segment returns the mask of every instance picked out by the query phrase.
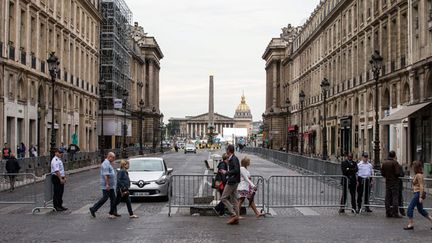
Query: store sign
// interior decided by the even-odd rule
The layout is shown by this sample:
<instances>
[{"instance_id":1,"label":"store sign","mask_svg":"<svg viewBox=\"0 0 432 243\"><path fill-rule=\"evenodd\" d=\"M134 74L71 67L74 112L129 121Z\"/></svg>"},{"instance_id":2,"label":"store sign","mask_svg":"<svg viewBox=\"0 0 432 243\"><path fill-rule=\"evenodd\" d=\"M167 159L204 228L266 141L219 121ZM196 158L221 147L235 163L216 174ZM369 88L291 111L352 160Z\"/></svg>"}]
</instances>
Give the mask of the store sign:
<instances>
[{"instance_id":1,"label":"store sign","mask_svg":"<svg viewBox=\"0 0 432 243\"><path fill-rule=\"evenodd\" d=\"M122 99L114 99L113 101L114 105L114 109L120 109L124 106L122 105L123 103Z\"/></svg>"}]
</instances>

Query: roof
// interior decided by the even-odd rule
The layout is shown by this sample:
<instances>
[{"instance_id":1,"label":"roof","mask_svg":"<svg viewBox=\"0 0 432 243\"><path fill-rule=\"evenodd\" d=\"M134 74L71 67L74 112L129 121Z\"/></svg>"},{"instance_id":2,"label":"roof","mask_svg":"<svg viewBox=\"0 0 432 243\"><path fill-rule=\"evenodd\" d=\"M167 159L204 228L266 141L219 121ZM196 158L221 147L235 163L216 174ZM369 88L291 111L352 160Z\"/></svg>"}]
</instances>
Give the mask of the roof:
<instances>
[{"instance_id":1,"label":"roof","mask_svg":"<svg viewBox=\"0 0 432 243\"><path fill-rule=\"evenodd\" d=\"M420 104L412 105L404 107L390 115L384 118L379 121L380 124L385 124L385 125L398 123L402 122L403 119L407 118L411 115L420 110L432 104L432 102L426 102Z\"/></svg>"}]
</instances>

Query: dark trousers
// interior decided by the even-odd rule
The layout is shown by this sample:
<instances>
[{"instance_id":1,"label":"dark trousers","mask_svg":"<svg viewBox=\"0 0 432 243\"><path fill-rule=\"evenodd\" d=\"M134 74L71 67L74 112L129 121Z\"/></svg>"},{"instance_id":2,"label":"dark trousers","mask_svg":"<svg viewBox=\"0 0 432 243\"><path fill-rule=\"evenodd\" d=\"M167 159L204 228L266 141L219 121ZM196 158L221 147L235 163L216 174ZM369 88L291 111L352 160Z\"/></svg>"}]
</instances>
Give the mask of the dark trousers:
<instances>
[{"instance_id":1,"label":"dark trousers","mask_svg":"<svg viewBox=\"0 0 432 243\"><path fill-rule=\"evenodd\" d=\"M57 175L52 175L51 178L52 178L53 190L53 204L54 208L62 208L63 202L63 198L62 200L64 189L64 184L61 184L60 180Z\"/></svg>"},{"instance_id":2,"label":"dark trousers","mask_svg":"<svg viewBox=\"0 0 432 243\"><path fill-rule=\"evenodd\" d=\"M397 183L395 184L386 184L385 206L386 210L386 215L390 217L396 216L398 215L399 199L399 184Z\"/></svg>"},{"instance_id":3,"label":"dark trousers","mask_svg":"<svg viewBox=\"0 0 432 243\"><path fill-rule=\"evenodd\" d=\"M403 208L404 204L403 195L403 184L402 180L399 180L398 198L399 204L398 203L399 207L399 210L400 214L404 215L405 213L405 209Z\"/></svg>"},{"instance_id":4,"label":"dark trousers","mask_svg":"<svg viewBox=\"0 0 432 243\"><path fill-rule=\"evenodd\" d=\"M131 200L129 196L129 195L122 197L120 190L117 190L116 205L116 206L120 204L121 201L124 201L126 204L128 211L129 215L133 215L133 213L131 204Z\"/></svg>"},{"instance_id":5,"label":"dark trousers","mask_svg":"<svg viewBox=\"0 0 432 243\"><path fill-rule=\"evenodd\" d=\"M359 177L358 180L359 183L357 189L357 205L358 209L361 209L361 205L363 200L363 193L364 195L364 204L367 205L369 205L370 187L370 179L368 178L363 178ZM367 206L366 206L366 208L370 208Z\"/></svg>"},{"instance_id":6,"label":"dark trousers","mask_svg":"<svg viewBox=\"0 0 432 243\"><path fill-rule=\"evenodd\" d=\"M357 181L348 179L348 182L347 180L343 178L342 181L343 190L343 194L341 200L341 205L346 205L347 197L347 182L348 184L348 189L350 193L352 209L356 210L356 182Z\"/></svg>"},{"instance_id":7,"label":"dark trousers","mask_svg":"<svg viewBox=\"0 0 432 243\"><path fill-rule=\"evenodd\" d=\"M95 212L101 207L102 207L107 200L110 199L110 209L109 214L116 214L117 212L116 203L116 199L115 190L113 189L108 190L110 191L104 190L102 190L103 196L99 201L95 203L93 207L90 209Z\"/></svg>"}]
</instances>

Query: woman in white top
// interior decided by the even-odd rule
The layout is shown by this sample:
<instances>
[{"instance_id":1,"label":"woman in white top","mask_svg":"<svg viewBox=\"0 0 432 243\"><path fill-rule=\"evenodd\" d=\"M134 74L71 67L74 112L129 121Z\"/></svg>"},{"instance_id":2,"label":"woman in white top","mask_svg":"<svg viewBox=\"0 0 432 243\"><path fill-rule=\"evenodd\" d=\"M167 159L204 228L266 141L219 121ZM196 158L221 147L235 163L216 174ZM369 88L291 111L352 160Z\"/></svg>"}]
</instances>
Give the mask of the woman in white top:
<instances>
[{"instance_id":1,"label":"woman in white top","mask_svg":"<svg viewBox=\"0 0 432 243\"><path fill-rule=\"evenodd\" d=\"M265 214L259 212L254 202L254 197L256 189L257 191L257 186L251 181L251 177L249 172L247 168L250 164L250 160L248 157L244 157L241 161L241 169L240 167L241 175L241 180L237 188L238 193L240 198L239 199L239 208L241 208L241 206L245 200L247 198L249 202L249 205L253 210L258 218L265 215Z\"/></svg>"}]
</instances>

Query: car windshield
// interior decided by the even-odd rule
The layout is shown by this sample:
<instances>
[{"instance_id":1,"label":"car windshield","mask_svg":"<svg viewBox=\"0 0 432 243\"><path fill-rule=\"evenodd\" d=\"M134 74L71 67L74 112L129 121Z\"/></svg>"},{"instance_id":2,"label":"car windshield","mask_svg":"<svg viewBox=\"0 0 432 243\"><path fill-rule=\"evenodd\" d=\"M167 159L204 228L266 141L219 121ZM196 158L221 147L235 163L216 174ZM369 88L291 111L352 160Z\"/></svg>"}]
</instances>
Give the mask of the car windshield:
<instances>
[{"instance_id":1,"label":"car windshield","mask_svg":"<svg viewBox=\"0 0 432 243\"><path fill-rule=\"evenodd\" d=\"M129 161L129 171L163 171L163 166L162 161L158 160L151 160L147 159L145 160L135 160Z\"/></svg>"},{"instance_id":2,"label":"car windshield","mask_svg":"<svg viewBox=\"0 0 432 243\"><path fill-rule=\"evenodd\" d=\"M186 147L190 148L194 148L195 146L192 144L187 144Z\"/></svg>"}]
</instances>

